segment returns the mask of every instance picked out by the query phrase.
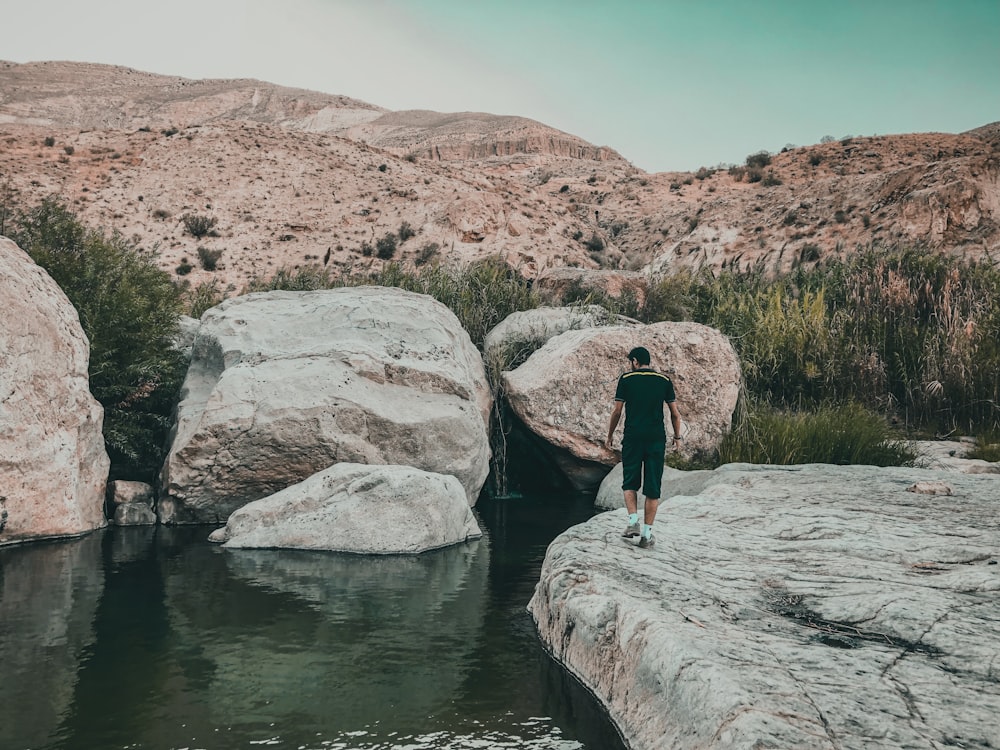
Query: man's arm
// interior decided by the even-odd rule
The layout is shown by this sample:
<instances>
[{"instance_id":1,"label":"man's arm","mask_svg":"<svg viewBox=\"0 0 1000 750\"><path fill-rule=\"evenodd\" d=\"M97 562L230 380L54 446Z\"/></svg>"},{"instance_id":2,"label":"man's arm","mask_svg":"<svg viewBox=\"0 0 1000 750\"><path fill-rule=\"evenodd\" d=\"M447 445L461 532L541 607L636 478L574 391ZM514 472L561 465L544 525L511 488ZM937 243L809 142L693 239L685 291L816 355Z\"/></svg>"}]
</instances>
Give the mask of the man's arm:
<instances>
[{"instance_id":1,"label":"man's arm","mask_svg":"<svg viewBox=\"0 0 1000 750\"><path fill-rule=\"evenodd\" d=\"M681 419L678 408L675 401L670 401L668 404L673 432L673 448L678 450L681 439Z\"/></svg>"},{"instance_id":2,"label":"man's arm","mask_svg":"<svg viewBox=\"0 0 1000 750\"><path fill-rule=\"evenodd\" d=\"M609 450L613 450L612 445L613 436L621 417L622 409L624 402L616 400L610 419L607 437L605 444L605 447Z\"/></svg>"}]
</instances>

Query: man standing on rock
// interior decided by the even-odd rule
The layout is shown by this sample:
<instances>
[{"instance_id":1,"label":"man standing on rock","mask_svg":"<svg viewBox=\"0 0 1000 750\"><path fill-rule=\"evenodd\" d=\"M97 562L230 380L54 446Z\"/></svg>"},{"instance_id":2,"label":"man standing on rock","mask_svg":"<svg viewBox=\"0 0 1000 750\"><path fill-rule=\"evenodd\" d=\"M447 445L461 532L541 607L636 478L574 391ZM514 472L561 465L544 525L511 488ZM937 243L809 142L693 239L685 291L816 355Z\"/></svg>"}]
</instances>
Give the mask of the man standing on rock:
<instances>
[{"instance_id":1,"label":"man standing on rock","mask_svg":"<svg viewBox=\"0 0 1000 750\"><path fill-rule=\"evenodd\" d=\"M640 536L639 547L648 548L654 545L652 528L658 508L665 455L666 432L664 426L663 403L668 404L673 431L673 449L678 450L681 439L681 419L676 403L675 391L671 380L650 367L650 354L645 347L635 347L628 354L631 371L620 376L615 393L615 404L612 412L605 446L612 451L612 439L620 419L624 404L626 415L622 444L623 483L624 501L629 514L628 525L622 536L626 538ZM644 522L640 530L637 508L637 494L641 480L644 498Z\"/></svg>"}]
</instances>

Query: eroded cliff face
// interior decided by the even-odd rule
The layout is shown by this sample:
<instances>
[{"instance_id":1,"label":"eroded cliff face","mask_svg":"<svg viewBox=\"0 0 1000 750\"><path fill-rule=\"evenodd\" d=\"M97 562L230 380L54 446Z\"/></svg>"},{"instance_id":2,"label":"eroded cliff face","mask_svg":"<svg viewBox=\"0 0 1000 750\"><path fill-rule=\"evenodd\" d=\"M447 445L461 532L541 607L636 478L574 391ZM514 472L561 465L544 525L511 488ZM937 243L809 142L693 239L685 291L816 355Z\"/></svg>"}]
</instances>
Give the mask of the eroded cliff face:
<instances>
[{"instance_id":1,"label":"eroded cliff face","mask_svg":"<svg viewBox=\"0 0 1000 750\"><path fill-rule=\"evenodd\" d=\"M347 97L280 87L257 81L191 81L115 67L68 63L0 64L0 164L4 202L31 202L55 193L68 201L86 223L117 230L158 251L159 265L174 273L191 265L190 282L215 281L234 290L281 267L323 266L335 272L381 266L374 249L379 238L398 236L392 259L418 263L440 261L463 263L498 255L529 278L565 266L651 272L762 266L776 272L869 245L922 246L979 260L1000 253L1000 125L988 125L960 135L939 133L862 137L783 150L755 174L743 167L647 174L606 146L599 146L525 118L478 113L394 112ZM216 218L215 236L192 237L182 219L190 214ZM224 252L215 272L198 267L198 247Z\"/></svg>"}]
</instances>

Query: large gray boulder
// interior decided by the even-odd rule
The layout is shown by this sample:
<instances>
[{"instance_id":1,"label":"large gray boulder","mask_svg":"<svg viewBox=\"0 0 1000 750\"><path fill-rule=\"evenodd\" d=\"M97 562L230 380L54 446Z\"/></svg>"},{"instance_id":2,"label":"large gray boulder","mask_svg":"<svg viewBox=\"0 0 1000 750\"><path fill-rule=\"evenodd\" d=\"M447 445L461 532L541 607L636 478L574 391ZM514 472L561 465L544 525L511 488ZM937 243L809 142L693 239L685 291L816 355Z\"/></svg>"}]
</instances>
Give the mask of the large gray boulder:
<instances>
[{"instance_id":1,"label":"large gray boulder","mask_svg":"<svg viewBox=\"0 0 1000 750\"><path fill-rule=\"evenodd\" d=\"M487 475L489 454L487 427L491 400L481 356L452 312L432 298L396 289L362 287L305 292L272 292L229 299L204 314L178 408L176 429L163 471L158 513L162 522L224 522L236 508L290 486L338 462L406 465L459 478L470 504L474 503Z\"/></svg>"},{"instance_id":2,"label":"large gray boulder","mask_svg":"<svg viewBox=\"0 0 1000 750\"><path fill-rule=\"evenodd\" d=\"M41 538L79 535L104 526L104 494L110 463L102 437L103 409L89 391L89 345L75 309L52 278L13 242L0 236L0 300L4 301L0 324L0 545Z\"/></svg>"},{"instance_id":3,"label":"large gray boulder","mask_svg":"<svg viewBox=\"0 0 1000 750\"><path fill-rule=\"evenodd\" d=\"M415 554L479 538L482 534L468 503L462 486L454 476L432 473L404 466L374 466L340 463L276 494L250 503L234 511L221 534L213 534L213 541L224 541L227 548L282 548L324 550L368 554Z\"/></svg>"},{"instance_id":4,"label":"large gray boulder","mask_svg":"<svg viewBox=\"0 0 1000 750\"><path fill-rule=\"evenodd\" d=\"M656 546L646 551L621 538L625 511L605 512L559 536L549 547L530 609L546 647L597 695L634 748L916 748L1000 746L998 656L1000 637L1000 478L905 468L731 465L699 476L692 486L699 494L672 497L662 503L655 527Z\"/></svg>"},{"instance_id":5,"label":"large gray boulder","mask_svg":"<svg viewBox=\"0 0 1000 750\"><path fill-rule=\"evenodd\" d=\"M568 331L552 338L515 370L503 373L503 382L512 410L531 432L543 439L551 457L576 488L591 492L621 457L604 447L618 377L629 368L626 355L634 346L644 346L651 352L654 367L673 379L683 423L683 455L713 450L729 430L738 395L741 375L738 357L727 337L716 330L699 324L666 322L647 325L616 326ZM667 435L672 434L668 410L664 409ZM620 440L622 427L620 423L617 435Z\"/></svg>"}]
</instances>

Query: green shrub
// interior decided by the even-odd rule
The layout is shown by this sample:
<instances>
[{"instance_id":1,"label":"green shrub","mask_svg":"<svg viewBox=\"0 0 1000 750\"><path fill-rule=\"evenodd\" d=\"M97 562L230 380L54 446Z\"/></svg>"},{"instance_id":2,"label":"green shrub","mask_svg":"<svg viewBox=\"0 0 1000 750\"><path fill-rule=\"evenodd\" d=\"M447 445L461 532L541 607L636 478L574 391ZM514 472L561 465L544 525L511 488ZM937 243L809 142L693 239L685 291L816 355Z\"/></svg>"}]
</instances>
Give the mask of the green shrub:
<instances>
[{"instance_id":1,"label":"green shrub","mask_svg":"<svg viewBox=\"0 0 1000 750\"><path fill-rule=\"evenodd\" d=\"M183 257L180 262L175 268L175 273L179 276L187 276L194 268L187 258Z\"/></svg>"},{"instance_id":2,"label":"green shrub","mask_svg":"<svg viewBox=\"0 0 1000 750\"><path fill-rule=\"evenodd\" d=\"M815 262L821 258L821 250L818 244L812 243L808 243L803 245L800 251L799 258L800 262Z\"/></svg>"},{"instance_id":3,"label":"green shrub","mask_svg":"<svg viewBox=\"0 0 1000 750\"><path fill-rule=\"evenodd\" d=\"M416 235L416 231L412 227L409 222L403 221L400 226L397 232L398 239L401 243Z\"/></svg>"},{"instance_id":4,"label":"green shrub","mask_svg":"<svg viewBox=\"0 0 1000 750\"><path fill-rule=\"evenodd\" d=\"M208 282L203 282L193 287L188 286L182 288L182 296L186 314L199 320L205 311L220 304L226 297L220 288L217 280L213 279Z\"/></svg>"},{"instance_id":5,"label":"green shrub","mask_svg":"<svg viewBox=\"0 0 1000 750\"><path fill-rule=\"evenodd\" d=\"M907 443L895 437L883 418L854 403L821 406L814 411L782 411L752 403L738 418L737 423L720 445L718 459L721 464L736 462L785 465L812 463L873 465L882 466L913 465L916 455Z\"/></svg>"},{"instance_id":6,"label":"green shrub","mask_svg":"<svg viewBox=\"0 0 1000 750\"><path fill-rule=\"evenodd\" d=\"M377 257L383 260L388 260L394 257L398 247L396 234L388 233L376 241L376 251Z\"/></svg>"},{"instance_id":7,"label":"green shrub","mask_svg":"<svg viewBox=\"0 0 1000 750\"><path fill-rule=\"evenodd\" d=\"M52 136L46 136L43 141L44 146L49 147L53 147L55 144L55 138Z\"/></svg>"},{"instance_id":8,"label":"green shrub","mask_svg":"<svg viewBox=\"0 0 1000 750\"><path fill-rule=\"evenodd\" d=\"M422 245L417 255L414 260L415 266L421 266L429 262L438 255L441 246L435 242L429 242Z\"/></svg>"},{"instance_id":9,"label":"green shrub","mask_svg":"<svg viewBox=\"0 0 1000 750\"><path fill-rule=\"evenodd\" d=\"M605 246L604 240L595 233L592 233L591 237L584 243L586 248L592 253L598 253L604 250Z\"/></svg>"},{"instance_id":10,"label":"green shrub","mask_svg":"<svg viewBox=\"0 0 1000 750\"><path fill-rule=\"evenodd\" d=\"M207 271L216 271L217 265L223 254L223 249L210 249L199 245L197 252L199 258L199 262L202 268Z\"/></svg>"},{"instance_id":11,"label":"green shrub","mask_svg":"<svg viewBox=\"0 0 1000 750\"><path fill-rule=\"evenodd\" d=\"M201 238L207 236L217 224L216 218L206 216L189 214L184 216L182 220L186 231L195 238Z\"/></svg>"},{"instance_id":12,"label":"green shrub","mask_svg":"<svg viewBox=\"0 0 1000 750\"><path fill-rule=\"evenodd\" d=\"M763 150L747 156L745 163L747 168L756 169L761 169L771 164L772 158L768 152Z\"/></svg>"},{"instance_id":13,"label":"green shrub","mask_svg":"<svg viewBox=\"0 0 1000 750\"><path fill-rule=\"evenodd\" d=\"M967 453L966 457L972 459L978 459L993 462L1000 462L1000 429L993 428L982 432L976 436L976 445L972 450Z\"/></svg>"},{"instance_id":14,"label":"green shrub","mask_svg":"<svg viewBox=\"0 0 1000 750\"><path fill-rule=\"evenodd\" d=\"M112 478L127 477L152 482L163 460L172 411L184 372L184 361L171 345L177 333L182 301L168 274L156 267L153 258L121 235L86 229L64 205L52 199L19 216L12 238L58 283L78 312L82 327L90 342L90 389L105 410L104 437L112 463Z\"/></svg>"},{"instance_id":15,"label":"green shrub","mask_svg":"<svg viewBox=\"0 0 1000 750\"><path fill-rule=\"evenodd\" d=\"M761 181L761 184L766 187L771 187L783 184L783 181L778 176L774 174L773 170L769 170Z\"/></svg>"}]
</instances>

